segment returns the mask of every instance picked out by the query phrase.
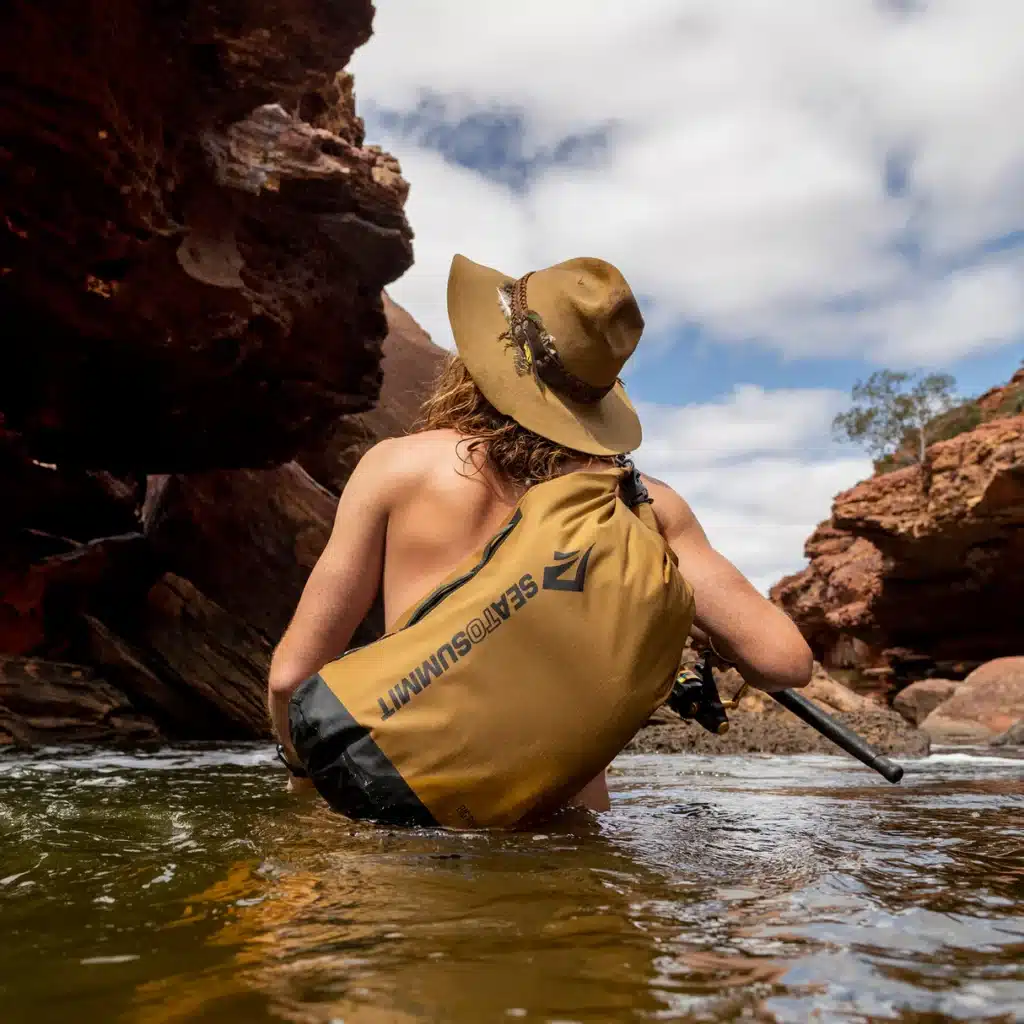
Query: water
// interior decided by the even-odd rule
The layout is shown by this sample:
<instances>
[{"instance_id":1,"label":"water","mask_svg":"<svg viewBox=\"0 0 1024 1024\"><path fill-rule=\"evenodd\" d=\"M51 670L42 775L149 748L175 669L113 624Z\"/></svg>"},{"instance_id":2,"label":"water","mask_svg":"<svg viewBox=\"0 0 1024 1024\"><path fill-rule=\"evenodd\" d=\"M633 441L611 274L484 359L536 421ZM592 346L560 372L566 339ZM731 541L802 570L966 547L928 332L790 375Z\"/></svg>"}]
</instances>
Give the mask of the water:
<instances>
[{"instance_id":1,"label":"water","mask_svg":"<svg viewBox=\"0 0 1024 1024\"><path fill-rule=\"evenodd\" d=\"M624 757L614 766L612 811L521 834L408 833L346 823L311 798L287 795L269 751L260 746L215 750L173 748L147 757L55 752L0 759L0 1022L26 1022L306 1022L671 1021L1024 1021L1024 760L944 754L909 763L904 784L895 788L844 758Z\"/></svg>"}]
</instances>

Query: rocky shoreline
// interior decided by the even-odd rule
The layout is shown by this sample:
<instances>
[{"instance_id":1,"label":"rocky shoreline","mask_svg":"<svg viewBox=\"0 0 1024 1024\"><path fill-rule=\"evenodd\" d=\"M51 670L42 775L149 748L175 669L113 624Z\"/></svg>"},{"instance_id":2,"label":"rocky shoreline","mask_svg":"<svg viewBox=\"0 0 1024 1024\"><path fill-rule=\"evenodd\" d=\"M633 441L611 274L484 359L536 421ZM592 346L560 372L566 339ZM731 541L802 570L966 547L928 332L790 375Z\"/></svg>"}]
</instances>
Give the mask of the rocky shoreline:
<instances>
[{"instance_id":1,"label":"rocky shoreline","mask_svg":"<svg viewBox=\"0 0 1024 1024\"><path fill-rule=\"evenodd\" d=\"M747 688L737 708L728 712L729 731L724 735L711 734L695 723L682 720L667 708L660 709L630 743L627 752L655 753L741 754L746 753L781 754L823 753L849 756L763 692ZM880 752L890 756L925 756L930 750L930 736L899 713L870 697L857 694L831 676L816 662L811 682L799 692L824 711L859 734ZM736 670L716 671L716 683L724 700L740 692L742 682ZM687 662L695 660L695 654L688 652Z\"/></svg>"},{"instance_id":2,"label":"rocky shoreline","mask_svg":"<svg viewBox=\"0 0 1024 1024\"><path fill-rule=\"evenodd\" d=\"M779 712L763 713L737 710L729 714L730 728L725 736L712 735L696 724L658 717L637 735L627 748L630 753L684 753L728 755L754 753L786 755L815 753L849 756L813 729L781 708ZM862 736L877 751L892 757L918 757L927 755L932 747L927 735L882 708L875 710L836 714L836 719Z\"/></svg>"}]
</instances>

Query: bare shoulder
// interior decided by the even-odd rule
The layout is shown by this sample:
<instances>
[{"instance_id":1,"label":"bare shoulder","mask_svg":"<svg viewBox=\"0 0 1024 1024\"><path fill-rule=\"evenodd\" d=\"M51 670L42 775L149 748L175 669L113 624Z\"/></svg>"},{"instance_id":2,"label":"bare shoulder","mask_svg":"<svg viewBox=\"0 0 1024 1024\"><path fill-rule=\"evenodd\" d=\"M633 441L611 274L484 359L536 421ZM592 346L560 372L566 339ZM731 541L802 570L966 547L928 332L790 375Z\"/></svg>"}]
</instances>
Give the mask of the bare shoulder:
<instances>
[{"instance_id":1,"label":"bare shoulder","mask_svg":"<svg viewBox=\"0 0 1024 1024\"><path fill-rule=\"evenodd\" d=\"M353 473L365 477L372 473L382 482L401 483L421 480L450 465L454 457L459 436L456 432L447 430L433 430L384 439L376 443L364 453Z\"/></svg>"},{"instance_id":2,"label":"bare shoulder","mask_svg":"<svg viewBox=\"0 0 1024 1024\"><path fill-rule=\"evenodd\" d=\"M667 538L686 534L693 531L703 532L691 508L684 498L673 488L665 482L642 472L641 478L646 486L653 501L653 510L662 532Z\"/></svg>"}]
</instances>

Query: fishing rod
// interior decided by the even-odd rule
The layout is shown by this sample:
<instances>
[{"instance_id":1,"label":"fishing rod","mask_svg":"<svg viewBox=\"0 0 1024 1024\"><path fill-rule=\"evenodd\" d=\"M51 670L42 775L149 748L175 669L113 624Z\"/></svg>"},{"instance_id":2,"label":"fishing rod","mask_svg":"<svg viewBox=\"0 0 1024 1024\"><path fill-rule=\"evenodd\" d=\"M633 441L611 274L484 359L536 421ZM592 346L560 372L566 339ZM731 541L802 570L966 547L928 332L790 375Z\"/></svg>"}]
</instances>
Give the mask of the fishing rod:
<instances>
[{"instance_id":1,"label":"fishing rod","mask_svg":"<svg viewBox=\"0 0 1024 1024\"><path fill-rule=\"evenodd\" d=\"M727 710L735 709L747 685L743 686L733 700L721 701L713 673L712 651L706 649L696 667L697 671L685 669L678 674L667 705L683 719L695 721L708 731L723 736L729 729ZM861 737L828 714L808 699L790 688L768 693L772 698L828 739L894 785L904 776L904 769L874 749Z\"/></svg>"}]
</instances>

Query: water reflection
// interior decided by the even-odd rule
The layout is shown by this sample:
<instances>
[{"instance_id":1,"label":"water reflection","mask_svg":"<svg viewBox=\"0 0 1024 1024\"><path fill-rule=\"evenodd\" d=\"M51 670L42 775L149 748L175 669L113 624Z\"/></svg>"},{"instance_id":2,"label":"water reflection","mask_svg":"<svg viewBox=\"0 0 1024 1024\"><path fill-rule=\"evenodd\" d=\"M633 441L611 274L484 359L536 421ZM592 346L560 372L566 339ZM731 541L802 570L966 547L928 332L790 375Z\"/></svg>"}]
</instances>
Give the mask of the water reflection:
<instances>
[{"instance_id":1,"label":"water reflection","mask_svg":"<svg viewBox=\"0 0 1024 1024\"><path fill-rule=\"evenodd\" d=\"M0 999L17 1020L49 1019L73 1004L75 1021L232 1022L728 1020L1011 1020L1024 999L1024 762L920 762L899 789L878 784L861 769L833 758L626 758L616 767L611 814L564 819L543 831L498 836L384 830L346 823L313 801L286 797L264 750L241 750L128 759L87 757L0 760L0 907L10 944L0 950Z\"/></svg>"},{"instance_id":2,"label":"water reflection","mask_svg":"<svg viewBox=\"0 0 1024 1024\"><path fill-rule=\"evenodd\" d=\"M192 896L177 927L213 917L224 921L210 943L234 949L232 970L220 970L202 996L192 991L187 1006L174 1006L173 995L182 979L169 978L138 993L150 1024L188 1019L194 1008L246 987L256 987L271 1000L275 1013L294 1021L353 1020L355 1012L386 1009L397 1020L447 1019L488 1020L528 1013L540 1001L546 1012L567 1020L615 1019L658 1010L662 1004L650 993L655 974L650 935L636 923L630 903L634 892L664 882L648 869L625 860L592 822L563 823L551 831L498 839L431 833L414 836L340 825L317 808L289 823L281 857L236 862L219 882Z\"/></svg>"}]
</instances>

